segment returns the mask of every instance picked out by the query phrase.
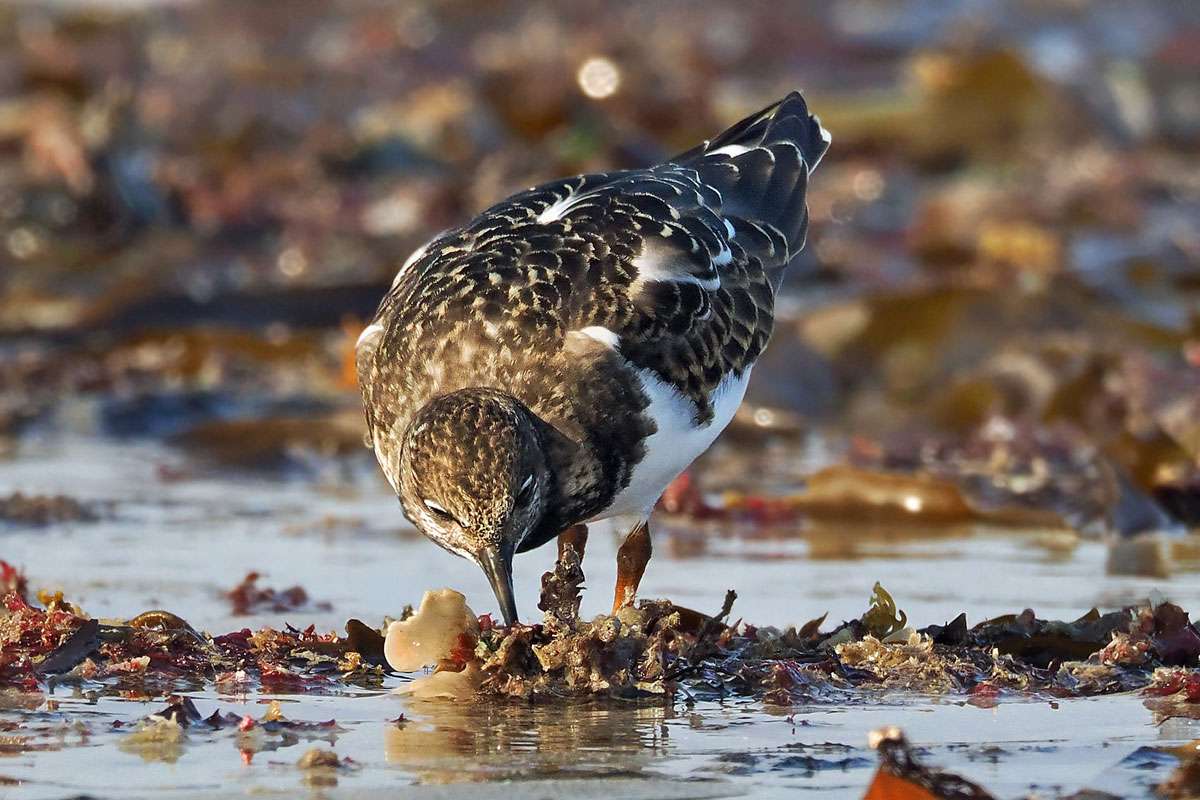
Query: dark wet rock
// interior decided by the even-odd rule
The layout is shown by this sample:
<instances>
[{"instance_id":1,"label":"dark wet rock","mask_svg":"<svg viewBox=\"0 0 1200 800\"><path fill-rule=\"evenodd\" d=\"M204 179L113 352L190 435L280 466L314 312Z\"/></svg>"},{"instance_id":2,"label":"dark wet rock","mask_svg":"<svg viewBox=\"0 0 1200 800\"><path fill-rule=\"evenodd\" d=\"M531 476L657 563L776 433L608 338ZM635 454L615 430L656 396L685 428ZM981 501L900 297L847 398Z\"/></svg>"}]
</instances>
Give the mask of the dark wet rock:
<instances>
[{"instance_id":1,"label":"dark wet rock","mask_svg":"<svg viewBox=\"0 0 1200 800\"><path fill-rule=\"evenodd\" d=\"M783 746L783 749L789 751L811 751L818 754L847 753L856 749L851 745L843 743L826 741L819 743L793 742Z\"/></svg>"},{"instance_id":2,"label":"dark wet rock","mask_svg":"<svg viewBox=\"0 0 1200 800\"><path fill-rule=\"evenodd\" d=\"M775 771L808 775L825 771L845 771L867 767L872 764L868 759L859 757L832 758L822 758L806 755L794 755L784 757L774 761L770 767L771 771Z\"/></svg>"},{"instance_id":3,"label":"dark wet rock","mask_svg":"<svg viewBox=\"0 0 1200 800\"><path fill-rule=\"evenodd\" d=\"M756 765L760 760L758 756L748 752L738 752L736 753L730 753L722 754L717 760L723 763L728 763L752 766Z\"/></svg>"},{"instance_id":4,"label":"dark wet rock","mask_svg":"<svg viewBox=\"0 0 1200 800\"><path fill-rule=\"evenodd\" d=\"M373 665L383 666L387 664L384 654L384 636L378 630L367 625L355 617L346 622L347 639L349 647L354 651L359 653L364 660Z\"/></svg>"},{"instance_id":5,"label":"dark wet rock","mask_svg":"<svg viewBox=\"0 0 1200 800\"><path fill-rule=\"evenodd\" d=\"M939 625L932 625L922 629L919 632L930 637L936 644L955 646L963 645L968 642L968 631L966 613L961 613L950 622L943 626Z\"/></svg>"},{"instance_id":6,"label":"dark wet rock","mask_svg":"<svg viewBox=\"0 0 1200 800\"><path fill-rule=\"evenodd\" d=\"M725 753L716 759L718 765L716 769L720 772L727 775L752 775L759 771L760 756L749 753Z\"/></svg>"},{"instance_id":7,"label":"dark wet rock","mask_svg":"<svg viewBox=\"0 0 1200 800\"><path fill-rule=\"evenodd\" d=\"M100 643L100 623L93 618L84 622L69 638L37 664L35 668L37 673L43 675L68 672L90 655L95 652Z\"/></svg>"},{"instance_id":8,"label":"dark wet rock","mask_svg":"<svg viewBox=\"0 0 1200 800\"><path fill-rule=\"evenodd\" d=\"M153 715L159 717L170 720L185 728L189 727L199 722L203 719L202 715L191 699L186 697L171 697L167 706Z\"/></svg>"}]
</instances>

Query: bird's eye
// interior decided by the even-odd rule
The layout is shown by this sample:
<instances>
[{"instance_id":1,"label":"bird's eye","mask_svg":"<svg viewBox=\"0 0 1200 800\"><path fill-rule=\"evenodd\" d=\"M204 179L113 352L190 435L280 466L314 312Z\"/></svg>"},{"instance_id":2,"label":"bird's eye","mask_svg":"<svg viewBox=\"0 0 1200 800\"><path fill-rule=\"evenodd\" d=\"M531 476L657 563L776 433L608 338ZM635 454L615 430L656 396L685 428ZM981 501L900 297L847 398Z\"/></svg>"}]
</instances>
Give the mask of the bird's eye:
<instances>
[{"instance_id":1,"label":"bird's eye","mask_svg":"<svg viewBox=\"0 0 1200 800\"><path fill-rule=\"evenodd\" d=\"M458 522L448 510L438 503L432 500L424 499L424 504L435 517L445 522Z\"/></svg>"},{"instance_id":2,"label":"bird's eye","mask_svg":"<svg viewBox=\"0 0 1200 800\"><path fill-rule=\"evenodd\" d=\"M515 498L515 502L518 507L524 507L528 505L532 499L534 491L534 477L531 473L522 483L518 490Z\"/></svg>"}]
</instances>

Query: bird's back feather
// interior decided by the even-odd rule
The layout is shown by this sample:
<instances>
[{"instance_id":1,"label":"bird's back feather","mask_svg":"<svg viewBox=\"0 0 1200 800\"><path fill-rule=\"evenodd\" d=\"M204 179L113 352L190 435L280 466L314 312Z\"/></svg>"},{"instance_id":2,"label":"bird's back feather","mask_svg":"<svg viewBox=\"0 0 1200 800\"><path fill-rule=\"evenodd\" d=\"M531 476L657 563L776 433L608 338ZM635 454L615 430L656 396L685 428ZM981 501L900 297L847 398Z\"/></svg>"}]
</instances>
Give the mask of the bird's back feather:
<instances>
[{"instance_id":1,"label":"bird's back feather","mask_svg":"<svg viewBox=\"0 0 1200 800\"><path fill-rule=\"evenodd\" d=\"M782 267L803 247L808 225L806 198L808 178L828 149L831 138L798 92L792 92L781 100L733 125L719 136L674 157L671 162L694 168L703 181L720 192L722 212L765 230L768 240L776 230L788 244ZM759 232L747 230L747 239Z\"/></svg>"}]
</instances>

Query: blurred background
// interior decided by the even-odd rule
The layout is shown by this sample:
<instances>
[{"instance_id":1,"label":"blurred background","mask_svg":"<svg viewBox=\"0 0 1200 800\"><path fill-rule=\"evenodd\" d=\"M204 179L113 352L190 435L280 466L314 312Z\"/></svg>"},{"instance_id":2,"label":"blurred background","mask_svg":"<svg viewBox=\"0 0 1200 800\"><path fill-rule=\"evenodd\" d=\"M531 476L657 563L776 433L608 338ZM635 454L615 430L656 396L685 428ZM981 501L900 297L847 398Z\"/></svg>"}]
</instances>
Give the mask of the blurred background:
<instances>
[{"instance_id":1,"label":"blurred background","mask_svg":"<svg viewBox=\"0 0 1200 800\"><path fill-rule=\"evenodd\" d=\"M1200 5L1175 2L840 0L833 2L422 2L197 0L193 2L0 2L0 516L18 527L121 517L113 452L137 453L136 484L146 495L214 477L332 493L386 489L362 441L363 423L352 368L352 345L402 261L423 241L515 190L569 173L644 165L687 147L796 88L835 138L811 185L811 233L780 300L781 322L737 421L665 503L675 556L703 551L712 536L807 537L807 556L846 554L855 533L812 536L818 518L923 533L963 520L1109 540L1146 532L1184 536L1200 522ZM325 528L405 527L391 500L366 522L334 518ZM1155 558L1110 564L1108 569L1155 575L1166 567ZM1180 563L1200 550L1167 550Z\"/></svg>"}]
</instances>

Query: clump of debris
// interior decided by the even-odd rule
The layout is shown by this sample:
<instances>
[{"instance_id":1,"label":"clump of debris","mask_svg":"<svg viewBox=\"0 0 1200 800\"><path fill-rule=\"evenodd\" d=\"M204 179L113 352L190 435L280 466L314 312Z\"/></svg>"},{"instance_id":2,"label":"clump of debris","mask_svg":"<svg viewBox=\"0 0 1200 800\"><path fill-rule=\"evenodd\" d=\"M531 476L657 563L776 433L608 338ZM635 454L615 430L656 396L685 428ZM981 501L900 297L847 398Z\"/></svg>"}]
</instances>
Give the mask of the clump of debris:
<instances>
[{"instance_id":1,"label":"clump of debris","mask_svg":"<svg viewBox=\"0 0 1200 800\"><path fill-rule=\"evenodd\" d=\"M346 635L316 632L315 626L252 629L246 628L221 635L203 634L173 612L150 610L127 620L96 620L57 593L40 592L36 598L28 597L27 580L19 570L0 561L4 593L0 606L0 686L39 692L49 683L94 682L121 687L131 684L168 693L182 687L199 687L212 684L232 690L261 689L265 691L317 692L338 690L340 684L378 685L384 676L383 637L377 630L355 619L346 624Z\"/></svg>"},{"instance_id":2,"label":"clump of debris","mask_svg":"<svg viewBox=\"0 0 1200 800\"><path fill-rule=\"evenodd\" d=\"M220 635L201 632L170 612L154 609L127 620L96 620L58 594L41 593L31 601L23 575L6 564L0 635L0 685L37 691L54 682L84 681L124 687L133 682L150 687L215 686L242 691L329 692L350 684L379 686L388 672L433 669L402 688L422 697L680 696L690 698L751 697L773 705L868 700L871 693L903 691L965 695L973 705L990 705L1010 696L1074 697L1143 690L1151 707L1163 715L1200 716L1200 634L1184 610L1168 602L1147 603L1103 614L1094 609L1072 622L1043 620L1030 609L970 625L962 614L945 624L914 628L886 590L876 583L869 607L860 617L823 631L825 616L783 631L730 620L736 594L730 590L720 611L711 616L653 599L587 621L578 615L583 574L577 553L566 546L555 568L544 576L540 624L498 627L489 615L475 616L459 593L447 589L427 593L419 609L381 631L356 619L347 622L345 635L296 627L244 629Z\"/></svg>"},{"instance_id":3,"label":"clump of debris","mask_svg":"<svg viewBox=\"0 0 1200 800\"><path fill-rule=\"evenodd\" d=\"M54 524L73 522L90 522L101 518L94 506L65 495L28 495L18 491L0 498L0 524L15 527L46 527Z\"/></svg>"},{"instance_id":4,"label":"clump of debris","mask_svg":"<svg viewBox=\"0 0 1200 800\"><path fill-rule=\"evenodd\" d=\"M499 628L487 617L442 615L442 619L465 619L444 641L454 643L443 652L426 654L420 664L436 667L433 675L416 681L410 691L426 695L430 682L460 676L452 688L427 692L434 697L477 693L519 698L597 694L617 696L685 694L692 697L750 696L777 703L848 701L855 692L875 690L969 694L973 703L993 703L1006 694L1042 693L1060 698L1140 689L1200 699L1199 636L1183 610L1165 601L1103 614L1094 609L1071 623L1039 619L1032 610L987 620L969 628L964 614L946 624L914 629L886 590L876 583L870 607L861 617L822 633L823 617L784 631L728 621L736 594L730 591L721 610L711 617L661 600L650 600L586 621L578 616L581 568L574 550L566 547L555 569L543 576L542 623ZM418 616L437 613L424 602ZM1163 667L1174 667L1171 680L1164 678Z\"/></svg>"}]
</instances>

